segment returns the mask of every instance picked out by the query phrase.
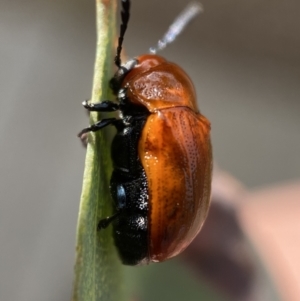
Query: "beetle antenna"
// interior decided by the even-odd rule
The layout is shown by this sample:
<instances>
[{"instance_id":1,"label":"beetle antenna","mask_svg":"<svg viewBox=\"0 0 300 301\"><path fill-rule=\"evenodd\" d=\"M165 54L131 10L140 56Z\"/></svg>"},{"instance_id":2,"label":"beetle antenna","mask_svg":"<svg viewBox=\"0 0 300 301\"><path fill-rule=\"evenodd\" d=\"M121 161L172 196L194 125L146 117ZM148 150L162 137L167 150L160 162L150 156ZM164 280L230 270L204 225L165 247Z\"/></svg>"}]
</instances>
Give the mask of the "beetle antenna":
<instances>
[{"instance_id":1,"label":"beetle antenna","mask_svg":"<svg viewBox=\"0 0 300 301\"><path fill-rule=\"evenodd\" d=\"M122 49L122 45L124 37L127 27L128 22L130 17L130 0L122 0L121 3L122 4L121 17L122 22L120 26L120 35L118 41L118 45L116 55L114 61L117 67L120 69L121 63L121 59L120 57Z\"/></svg>"},{"instance_id":2,"label":"beetle antenna","mask_svg":"<svg viewBox=\"0 0 300 301\"><path fill-rule=\"evenodd\" d=\"M150 53L155 54L159 51L163 49L169 44L173 42L176 38L184 29L191 20L197 15L202 12L203 12L203 7L201 3L197 2L191 2L180 14L174 21L171 25L168 30L162 38L158 42L158 43L156 47L152 47L149 49Z\"/></svg>"}]
</instances>

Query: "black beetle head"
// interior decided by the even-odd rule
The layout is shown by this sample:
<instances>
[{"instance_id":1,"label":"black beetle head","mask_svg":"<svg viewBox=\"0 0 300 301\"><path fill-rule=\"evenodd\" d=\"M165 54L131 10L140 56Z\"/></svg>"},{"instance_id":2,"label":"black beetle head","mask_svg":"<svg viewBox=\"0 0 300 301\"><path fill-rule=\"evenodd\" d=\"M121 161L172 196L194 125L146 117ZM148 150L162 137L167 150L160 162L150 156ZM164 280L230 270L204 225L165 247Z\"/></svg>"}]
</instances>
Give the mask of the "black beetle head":
<instances>
[{"instance_id":1,"label":"black beetle head","mask_svg":"<svg viewBox=\"0 0 300 301\"><path fill-rule=\"evenodd\" d=\"M119 90L120 90L122 83L126 75L134 68L137 63L137 60L135 59L130 59L130 60L125 63L125 64L121 66L110 81L109 83L110 87L115 95L117 95Z\"/></svg>"}]
</instances>

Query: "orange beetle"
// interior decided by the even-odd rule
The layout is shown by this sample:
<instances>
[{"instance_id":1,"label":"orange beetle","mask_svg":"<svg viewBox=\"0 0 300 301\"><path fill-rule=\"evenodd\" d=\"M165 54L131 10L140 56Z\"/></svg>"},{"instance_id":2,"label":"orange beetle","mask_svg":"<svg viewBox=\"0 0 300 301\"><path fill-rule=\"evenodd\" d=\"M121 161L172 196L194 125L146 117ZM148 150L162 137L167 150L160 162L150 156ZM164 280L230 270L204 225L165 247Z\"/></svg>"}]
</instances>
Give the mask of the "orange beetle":
<instances>
[{"instance_id":1,"label":"orange beetle","mask_svg":"<svg viewBox=\"0 0 300 301\"><path fill-rule=\"evenodd\" d=\"M120 111L120 119L114 118L104 119L82 131L79 135L91 131L96 131L110 124L116 127L117 133L112 143L112 157L114 165L110 188L114 204L115 213L99 222L98 229L106 228L112 222L114 229L114 238L123 264L132 265L163 261L180 253L189 245L199 231L207 215L210 201L212 158L210 138L210 123L199 111L197 107L195 89L189 77L179 66L153 54L144 55L129 61L122 66L120 60L121 45L129 17L130 1L122 1L123 6L121 32L115 61L118 69L110 84L118 99L118 103L107 101L95 104L84 103L85 108L91 111ZM180 17L181 23L187 23L191 16L184 12Z\"/></svg>"}]
</instances>

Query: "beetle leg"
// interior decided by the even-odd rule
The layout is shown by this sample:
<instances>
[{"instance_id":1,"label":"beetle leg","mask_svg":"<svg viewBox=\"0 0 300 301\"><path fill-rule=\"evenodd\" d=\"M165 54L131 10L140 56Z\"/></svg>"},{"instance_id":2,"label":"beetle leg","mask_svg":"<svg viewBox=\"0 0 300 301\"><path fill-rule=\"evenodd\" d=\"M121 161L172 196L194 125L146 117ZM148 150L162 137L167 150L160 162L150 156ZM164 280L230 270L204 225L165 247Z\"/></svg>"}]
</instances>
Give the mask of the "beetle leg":
<instances>
[{"instance_id":1,"label":"beetle leg","mask_svg":"<svg viewBox=\"0 0 300 301\"><path fill-rule=\"evenodd\" d=\"M99 230L107 228L113 220L114 220L120 215L120 211L118 212L113 215L100 220L97 226L97 230L99 231Z\"/></svg>"},{"instance_id":2,"label":"beetle leg","mask_svg":"<svg viewBox=\"0 0 300 301\"><path fill-rule=\"evenodd\" d=\"M108 100L96 103L88 103L88 101L86 100L82 102L82 105L89 111L109 112L112 112L120 109L118 104Z\"/></svg>"},{"instance_id":3,"label":"beetle leg","mask_svg":"<svg viewBox=\"0 0 300 301\"><path fill-rule=\"evenodd\" d=\"M100 121L86 128L85 128L78 133L78 137L81 137L84 133L93 132L97 131L111 124L115 124L119 123L119 120L115 118L109 118L101 120Z\"/></svg>"}]
</instances>

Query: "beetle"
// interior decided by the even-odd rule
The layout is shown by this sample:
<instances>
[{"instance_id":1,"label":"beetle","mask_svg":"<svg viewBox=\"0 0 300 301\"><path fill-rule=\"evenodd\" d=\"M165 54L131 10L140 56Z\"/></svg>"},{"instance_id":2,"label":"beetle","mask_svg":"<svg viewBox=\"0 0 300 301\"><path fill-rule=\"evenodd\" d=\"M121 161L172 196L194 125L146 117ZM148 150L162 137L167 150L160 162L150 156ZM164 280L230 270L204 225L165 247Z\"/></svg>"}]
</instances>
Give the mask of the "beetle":
<instances>
[{"instance_id":1,"label":"beetle","mask_svg":"<svg viewBox=\"0 0 300 301\"><path fill-rule=\"evenodd\" d=\"M110 189L113 202L113 215L101 220L98 225L98 231L112 224L115 244L123 263L127 265L147 264L151 262L160 262L173 257L183 251L191 242L198 233L207 215L210 201L212 165L212 152L210 138L210 123L198 110L194 85L188 75L177 65L155 54L156 50L160 50L174 38L197 12L191 13L191 8L182 13L174 23L156 49L152 48L152 54L145 54L121 64L120 57L123 39L129 19L130 0L123 0L122 5L120 34L115 61L118 70L110 81L110 87L117 98L117 102L108 100L97 103L83 102L83 106L90 111L110 112L120 111L119 118L106 118L82 130L79 136L92 131L97 131L109 125L113 125L117 132L112 142L111 153L114 169L111 176Z\"/></svg>"}]
</instances>

